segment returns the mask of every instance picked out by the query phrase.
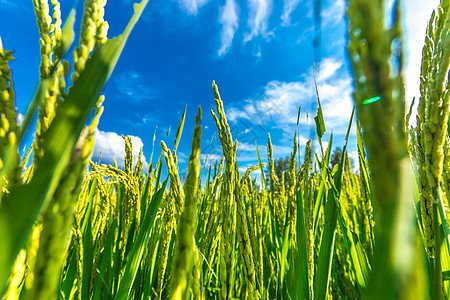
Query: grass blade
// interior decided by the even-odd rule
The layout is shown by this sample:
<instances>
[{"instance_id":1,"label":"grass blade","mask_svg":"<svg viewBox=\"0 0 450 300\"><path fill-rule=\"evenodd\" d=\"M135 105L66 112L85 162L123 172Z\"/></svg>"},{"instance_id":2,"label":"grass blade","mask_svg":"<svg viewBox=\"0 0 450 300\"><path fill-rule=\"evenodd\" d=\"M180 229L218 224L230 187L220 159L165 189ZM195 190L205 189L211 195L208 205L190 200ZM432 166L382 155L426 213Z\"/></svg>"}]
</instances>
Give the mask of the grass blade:
<instances>
[{"instance_id":1,"label":"grass blade","mask_svg":"<svg viewBox=\"0 0 450 300\"><path fill-rule=\"evenodd\" d=\"M139 269L140 263L145 250L156 216L158 210L164 193L167 182L167 178L163 183L161 188L153 195L152 200L147 210L146 215L140 229L137 237L130 251L129 259L124 269L123 276L119 284L118 290L115 299L129 299L136 275Z\"/></svg>"},{"instance_id":2,"label":"grass blade","mask_svg":"<svg viewBox=\"0 0 450 300\"><path fill-rule=\"evenodd\" d=\"M312 295L310 293L309 272L306 239L306 234L304 220L303 204L302 193L300 189L297 193L297 223L296 227L297 231L296 249L294 257L294 261L293 276L289 276L290 280L290 286L289 290L292 291L290 295L292 299L312 299Z\"/></svg>"}]
</instances>

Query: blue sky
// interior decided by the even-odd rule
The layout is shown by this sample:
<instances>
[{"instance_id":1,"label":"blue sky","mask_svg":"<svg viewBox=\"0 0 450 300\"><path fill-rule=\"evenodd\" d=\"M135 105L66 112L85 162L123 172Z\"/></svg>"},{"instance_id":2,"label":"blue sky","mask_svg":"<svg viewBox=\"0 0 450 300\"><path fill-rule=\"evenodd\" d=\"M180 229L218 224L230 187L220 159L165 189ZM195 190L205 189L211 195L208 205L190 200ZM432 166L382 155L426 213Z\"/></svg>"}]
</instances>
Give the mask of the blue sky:
<instances>
[{"instance_id":1,"label":"blue sky","mask_svg":"<svg viewBox=\"0 0 450 300\"><path fill-rule=\"evenodd\" d=\"M93 159L97 161L101 154L103 162L111 162L115 154L120 164L123 153L122 134L133 136L134 148L142 147L148 164L152 150L153 136L156 129L154 163L160 152L159 142L163 140L172 148L175 131L185 106L187 105L186 123L178 153L181 174L186 170L195 116L198 104L203 108L203 128L202 159L208 154L211 161L218 158L221 150L210 110L215 108L211 85L213 79L218 84L233 135L239 141L238 160L241 171L256 163L255 141L258 145L263 159L267 160L267 133L271 134L275 157L284 157L290 154L296 123L298 106L302 107L300 134L301 151L308 138L315 137L313 122L316 110L313 77L314 54L313 45L314 35L313 0L151 0L131 35L116 68L105 89L105 109L96 134L97 139ZM345 0L322 0L321 59L316 75L327 129L326 140L332 131L335 139L333 147L342 146L345 133L351 112L353 87L350 64L346 59L346 35ZM24 114L39 77L39 38L31 0L0 0L0 35L4 48L14 51L15 61L11 64L17 97L16 101L19 112ZM413 0L403 3L406 60L405 79L408 101L418 94L420 60L426 24L433 10L438 4L437 0ZM133 13L131 0L110 0L105 8L105 17L110 26L108 36L113 37L121 33ZM67 16L74 1L60 0L63 19ZM356 158L356 143L353 133L349 147L350 156ZM81 0L77 5L78 29L83 7ZM170 126L171 134L165 137ZM308 126L306 113L310 116Z\"/></svg>"}]
</instances>

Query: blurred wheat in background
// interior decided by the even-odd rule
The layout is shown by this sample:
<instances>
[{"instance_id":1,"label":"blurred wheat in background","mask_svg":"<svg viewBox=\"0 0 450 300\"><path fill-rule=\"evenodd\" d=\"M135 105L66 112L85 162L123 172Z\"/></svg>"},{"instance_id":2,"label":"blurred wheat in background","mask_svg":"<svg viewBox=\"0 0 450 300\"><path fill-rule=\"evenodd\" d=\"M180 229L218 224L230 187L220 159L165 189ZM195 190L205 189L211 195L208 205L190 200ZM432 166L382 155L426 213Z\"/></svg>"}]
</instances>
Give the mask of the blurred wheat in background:
<instances>
[{"instance_id":1,"label":"blurred wheat in background","mask_svg":"<svg viewBox=\"0 0 450 300\"><path fill-rule=\"evenodd\" d=\"M404 91L401 13L398 1L393 6L395 19L389 29L384 25L384 1L348 0L348 53L353 67L355 87L353 112L348 124L346 144L330 169L333 134L327 143L321 143L326 128L320 103L320 90L316 87L318 107L315 123L320 148L315 152L309 139L302 158L298 156L301 114L299 108L296 131L292 133L292 149L285 172L277 172L270 134L267 143L268 157L261 157L255 146L256 164L240 174L236 157L238 141L231 133L218 87L213 81L211 94L217 108L211 112L222 148L222 160L206 167L201 165L202 109L198 108L185 182L180 179L177 151L185 123L186 109L177 128L173 149L161 141L162 152L154 166L151 161L147 172L143 172L144 161L142 152L134 158L131 138L125 137L124 168L91 162L94 134L102 114L104 98L101 94L131 31L147 4L147 0L134 5L134 15L122 34L112 39L107 36L109 25L103 18L106 0L85 0L79 43L73 52L72 65L66 59L74 39L74 11L63 24L58 0L51 0L51 12L48 0L33 0L40 37L40 82L23 122L19 125L12 76L9 64L15 58L0 45L0 284L2 299L373 299L450 299L450 229L447 221L450 193L449 88L450 38L450 1L443 0L430 19L423 48L417 118L415 122L410 120L413 106L407 111ZM354 172L346 149L352 125L356 128L359 170ZM37 125L33 144L23 156L18 149L36 113ZM256 170L261 173L261 183L251 176ZM163 168L167 168L167 179L163 178Z\"/></svg>"}]
</instances>

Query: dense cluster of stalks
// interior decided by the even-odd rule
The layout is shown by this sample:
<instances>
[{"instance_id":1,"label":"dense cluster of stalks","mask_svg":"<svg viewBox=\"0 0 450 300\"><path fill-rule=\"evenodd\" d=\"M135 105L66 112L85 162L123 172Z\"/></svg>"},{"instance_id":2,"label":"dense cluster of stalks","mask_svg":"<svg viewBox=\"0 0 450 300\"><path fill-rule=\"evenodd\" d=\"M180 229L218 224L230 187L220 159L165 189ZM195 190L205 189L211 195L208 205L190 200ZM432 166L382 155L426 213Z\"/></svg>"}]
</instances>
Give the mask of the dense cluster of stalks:
<instances>
[{"instance_id":1,"label":"dense cluster of stalks","mask_svg":"<svg viewBox=\"0 0 450 300\"><path fill-rule=\"evenodd\" d=\"M403 85L400 16L399 3L394 4L395 19L391 28L385 29L383 1L350 0L348 6L349 28L349 52L355 76L355 106L347 129L346 144L353 125L357 134L359 171L353 172L345 144L339 163L329 169L333 135L322 149L322 138L326 130L320 103L315 119L320 149L314 154L309 140L302 161L298 161L300 127L293 134L293 146L286 175L276 176L271 138L268 134L267 158L261 156L255 146L256 164L240 174L236 155L238 141L233 139L217 85L213 81L213 95L217 110L211 111L223 151L222 159L211 166L202 166L200 159L202 110L198 108L185 183L180 180L177 152L185 121L186 109L177 130L173 149L161 141L161 157L143 173L143 155L133 158L131 139L125 136L124 168L91 162L93 135L103 109L101 91L115 65L130 32L147 3L135 4L135 13L124 33L113 39L107 39L108 24L103 19L105 0L86 0L79 44L73 54L73 69L64 58L73 41L74 12L62 27L58 0L51 0L52 15L47 0L34 0L41 45L40 85L22 124L18 124L10 62L14 57L0 45L0 198L0 293L4 299L327 299L399 299L450 298L450 230L447 220L450 189L449 93L450 1L444 0L433 15L427 29L422 61L420 95L416 124L409 126L412 107L406 115ZM18 147L36 111L38 118L34 144L23 157L19 155ZM251 176L256 170L262 175L260 184ZM163 168L167 168L167 179L162 178ZM72 86L65 87L70 73ZM369 104L365 99L381 99Z\"/></svg>"}]
</instances>

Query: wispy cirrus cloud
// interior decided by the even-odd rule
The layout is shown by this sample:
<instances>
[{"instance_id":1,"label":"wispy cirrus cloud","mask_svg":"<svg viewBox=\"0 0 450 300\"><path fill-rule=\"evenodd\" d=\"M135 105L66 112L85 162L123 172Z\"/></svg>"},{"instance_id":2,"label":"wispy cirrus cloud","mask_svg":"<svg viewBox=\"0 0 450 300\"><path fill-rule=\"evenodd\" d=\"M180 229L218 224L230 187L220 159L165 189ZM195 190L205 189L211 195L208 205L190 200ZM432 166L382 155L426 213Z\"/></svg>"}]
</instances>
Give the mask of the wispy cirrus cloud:
<instances>
[{"instance_id":1,"label":"wispy cirrus cloud","mask_svg":"<svg viewBox=\"0 0 450 300\"><path fill-rule=\"evenodd\" d=\"M124 140L121 135L115 132L107 132L96 129L94 133L95 144L94 145L92 160L95 162L101 159L102 163L113 164L115 158L119 168L124 168L125 144ZM139 153L140 149L144 146L142 139L136 136L130 135L132 141L134 162L136 163ZM148 169L148 163L143 156L144 164L144 170Z\"/></svg>"},{"instance_id":2,"label":"wispy cirrus cloud","mask_svg":"<svg viewBox=\"0 0 450 300\"><path fill-rule=\"evenodd\" d=\"M140 74L134 71L128 71L119 74L114 80L115 86L120 94L121 94L127 98L127 100L132 101L137 103L141 103L147 100L151 100L160 97L160 95L158 91L149 87L145 82L145 78Z\"/></svg>"},{"instance_id":3,"label":"wispy cirrus cloud","mask_svg":"<svg viewBox=\"0 0 450 300\"><path fill-rule=\"evenodd\" d=\"M328 25L334 26L344 18L346 11L347 5L345 0L338 0L334 1L331 1L331 4L322 10L321 14L322 18L322 26L324 27Z\"/></svg>"},{"instance_id":4,"label":"wispy cirrus cloud","mask_svg":"<svg viewBox=\"0 0 450 300\"><path fill-rule=\"evenodd\" d=\"M245 43L260 35L266 38L269 36L268 29L268 21L273 9L273 0L248 0L248 6L249 12L248 25L250 29L250 32L244 35L244 43Z\"/></svg>"},{"instance_id":5,"label":"wispy cirrus cloud","mask_svg":"<svg viewBox=\"0 0 450 300\"><path fill-rule=\"evenodd\" d=\"M182 9L188 14L191 15L196 15L199 9L206 4L210 0L177 0Z\"/></svg>"},{"instance_id":6,"label":"wispy cirrus cloud","mask_svg":"<svg viewBox=\"0 0 450 300\"><path fill-rule=\"evenodd\" d=\"M291 22L291 13L294 11L301 1L302 0L284 0L283 13L281 17L282 22L281 25L284 26L289 26L293 25Z\"/></svg>"},{"instance_id":7,"label":"wispy cirrus cloud","mask_svg":"<svg viewBox=\"0 0 450 300\"><path fill-rule=\"evenodd\" d=\"M218 56L222 56L226 54L230 48L232 44L236 30L238 29L239 23L239 8L235 0L227 0L224 6L220 8L219 22L222 26L221 39L221 46L218 52Z\"/></svg>"}]
</instances>

